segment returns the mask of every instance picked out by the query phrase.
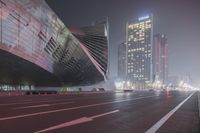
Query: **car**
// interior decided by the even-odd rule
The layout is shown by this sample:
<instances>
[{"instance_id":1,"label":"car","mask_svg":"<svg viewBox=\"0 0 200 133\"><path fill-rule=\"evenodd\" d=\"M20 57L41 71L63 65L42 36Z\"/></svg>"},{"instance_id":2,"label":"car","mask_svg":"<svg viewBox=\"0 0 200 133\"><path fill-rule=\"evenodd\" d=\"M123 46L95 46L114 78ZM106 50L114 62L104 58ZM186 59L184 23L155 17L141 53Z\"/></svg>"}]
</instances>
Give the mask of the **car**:
<instances>
[{"instance_id":1,"label":"car","mask_svg":"<svg viewBox=\"0 0 200 133\"><path fill-rule=\"evenodd\" d=\"M98 88L98 91L105 91L105 89L103 88Z\"/></svg>"}]
</instances>

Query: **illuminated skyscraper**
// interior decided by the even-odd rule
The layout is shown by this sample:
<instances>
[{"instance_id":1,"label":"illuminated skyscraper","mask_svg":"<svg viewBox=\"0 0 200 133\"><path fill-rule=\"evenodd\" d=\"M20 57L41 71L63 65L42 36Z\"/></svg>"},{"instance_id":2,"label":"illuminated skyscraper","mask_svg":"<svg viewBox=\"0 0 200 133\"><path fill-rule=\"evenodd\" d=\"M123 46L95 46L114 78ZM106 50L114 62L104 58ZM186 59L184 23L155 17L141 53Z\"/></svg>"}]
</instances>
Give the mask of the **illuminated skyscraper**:
<instances>
[{"instance_id":1,"label":"illuminated skyscraper","mask_svg":"<svg viewBox=\"0 0 200 133\"><path fill-rule=\"evenodd\" d=\"M134 84L136 88L144 88L146 84L152 81L152 50L153 30L153 18L151 15L147 15L128 22L127 25L127 77Z\"/></svg>"},{"instance_id":2,"label":"illuminated skyscraper","mask_svg":"<svg viewBox=\"0 0 200 133\"><path fill-rule=\"evenodd\" d=\"M167 39L166 35L160 34L156 34L154 37L153 55L153 80L155 81L159 81L163 83L166 83L168 78L168 48Z\"/></svg>"}]
</instances>

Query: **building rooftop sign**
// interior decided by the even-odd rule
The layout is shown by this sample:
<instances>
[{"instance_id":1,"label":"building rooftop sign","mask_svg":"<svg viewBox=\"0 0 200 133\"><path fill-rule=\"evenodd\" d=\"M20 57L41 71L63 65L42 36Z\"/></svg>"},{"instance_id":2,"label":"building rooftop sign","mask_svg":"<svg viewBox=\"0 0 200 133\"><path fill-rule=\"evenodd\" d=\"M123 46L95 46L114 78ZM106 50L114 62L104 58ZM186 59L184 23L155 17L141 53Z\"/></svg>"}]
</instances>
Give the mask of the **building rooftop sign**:
<instances>
[{"instance_id":1,"label":"building rooftop sign","mask_svg":"<svg viewBox=\"0 0 200 133\"><path fill-rule=\"evenodd\" d=\"M150 17L148 14L147 16L143 16L138 18L139 21L146 20L144 19L149 19Z\"/></svg>"}]
</instances>

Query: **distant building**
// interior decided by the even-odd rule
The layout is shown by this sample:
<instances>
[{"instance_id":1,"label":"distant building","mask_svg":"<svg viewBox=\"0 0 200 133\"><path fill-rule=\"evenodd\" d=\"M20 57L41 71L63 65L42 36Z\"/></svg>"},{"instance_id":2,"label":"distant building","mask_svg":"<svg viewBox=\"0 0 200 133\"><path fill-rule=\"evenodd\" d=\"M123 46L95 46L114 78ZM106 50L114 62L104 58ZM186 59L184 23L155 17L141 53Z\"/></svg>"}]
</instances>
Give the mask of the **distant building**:
<instances>
[{"instance_id":1,"label":"distant building","mask_svg":"<svg viewBox=\"0 0 200 133\"><path fill-rule=\"evenodd\" d=\"M145 88L146 83L152 82L152 52L153 32L153 16L149 15L148 16L144 16L128 22L127 25L127 79L131 81L135 86L137 88Z\"/></svg>"},{"instance_id":2,"label":"distant building","mask_svg":"<svg viewBox=\"0 0 200 133\"><path fill-rule=\"evenodd\" d=\"M170 86L177 86L178 85L180 81L180 77L178 76L169 76L168 79L168 83L172 85Z\"/></svg>"},{"instance_id":3,"label":"distant building","mask_svg":"<svg viewBox=\"0 0 200 133\"><path fill-rule=\"evenodd\" d=\"M167 39L166 35L162 34L156 34L155 36L154 34L153 56L153 81L159 81L163 83L167 83L168 77L168 48Z\"/></svg>"},{"instance_id":4,"label":"distant building","mask_svg":"<svg viewBox=\"0 0 200 133\"><path fill-rule=\"evenodd\" d=\"M180 80L183 81L185 82L183 83L192 84L193 83L192 79L191 74L187 72L185 75L180 76Z\"/></svg>"},{"instance_id":5,"label":"distant building","mask_svg":"<svg viewBox=\"0 0 200 133\"><path fill-rule=\"evenodd\" d=\"M118 47L118 77L124 79L126 78L126 43L121 43Z\"/></svg>"}]
</instances>

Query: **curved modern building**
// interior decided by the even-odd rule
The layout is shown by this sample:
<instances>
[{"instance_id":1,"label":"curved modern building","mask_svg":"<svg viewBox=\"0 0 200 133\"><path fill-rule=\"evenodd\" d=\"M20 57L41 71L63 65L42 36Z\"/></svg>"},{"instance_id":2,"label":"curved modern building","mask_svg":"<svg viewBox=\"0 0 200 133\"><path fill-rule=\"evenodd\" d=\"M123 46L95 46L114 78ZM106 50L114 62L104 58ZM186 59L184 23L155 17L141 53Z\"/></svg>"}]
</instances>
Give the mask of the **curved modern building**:
<instances>
[{"instance_id":1,"label":"curved modern building","mask_svg":"<svg viewBox=\"0 0 200 133\"><path fill-rule=\"evenodd\" d=\"M43 86L47 86L84 85L96 83L106 79L107 65L107 52L108 48L107 25L106 21L97 23L92 26L70 31L68 29L47 4L44 0L37 1L35 0L0 0L0 84L26 85Z\"/></svg>"}]
</instances>

